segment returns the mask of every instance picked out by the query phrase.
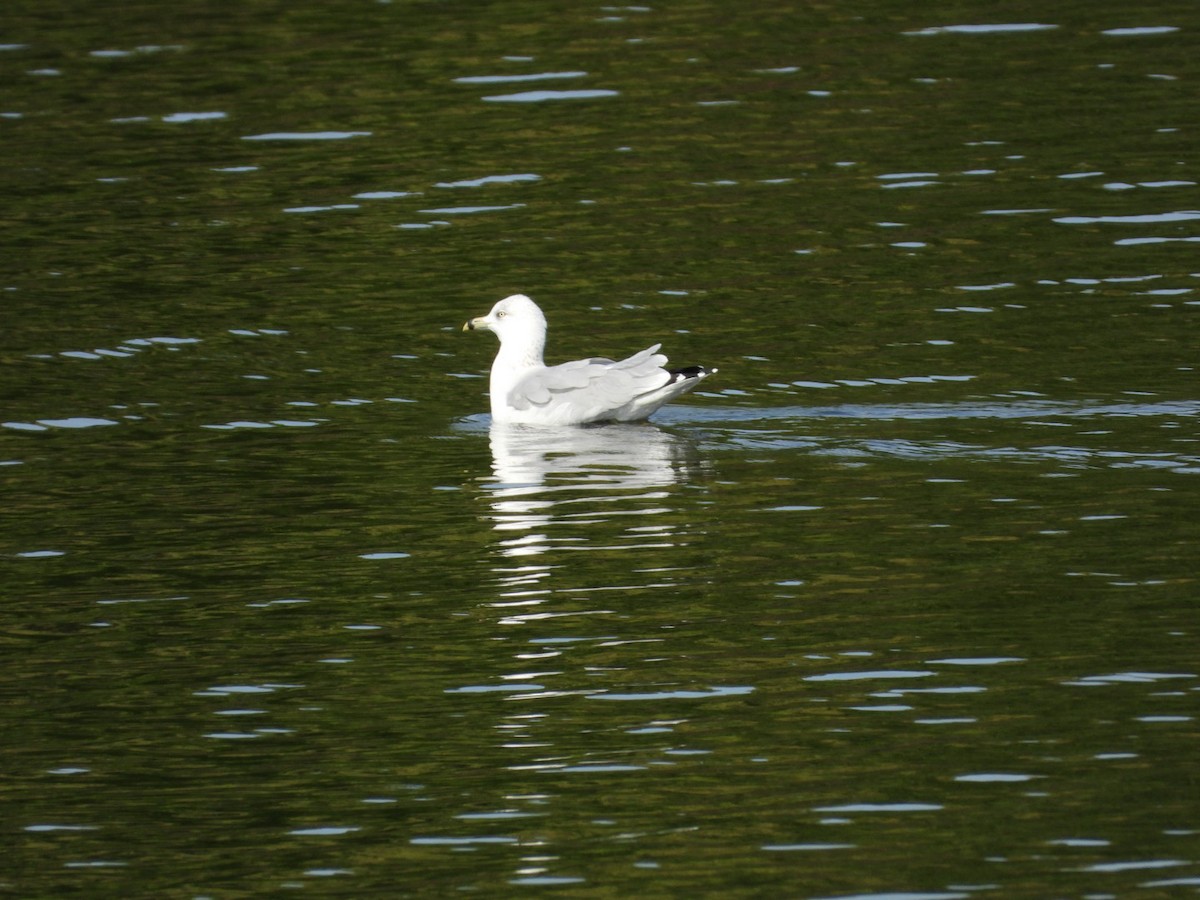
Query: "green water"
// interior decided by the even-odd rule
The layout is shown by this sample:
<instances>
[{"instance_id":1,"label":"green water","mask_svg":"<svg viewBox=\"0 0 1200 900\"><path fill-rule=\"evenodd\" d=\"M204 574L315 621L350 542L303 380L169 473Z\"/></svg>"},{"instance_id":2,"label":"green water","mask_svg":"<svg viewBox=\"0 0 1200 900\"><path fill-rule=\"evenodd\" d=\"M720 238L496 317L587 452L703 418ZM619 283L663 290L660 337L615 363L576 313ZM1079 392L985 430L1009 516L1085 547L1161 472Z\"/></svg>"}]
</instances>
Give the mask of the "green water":
<instances>
[{"instance_id":1,"label":"green water","mask_svg":"<svg viewBox=\"0 0 1200 900\"><path fill-rule=\"evenodd\" d=\"M679 3L658 5L338 3L10 4L0 25L4 212L0 219L0 574L0 823L6 837L0 891L18 897L484 896L675 897L1174 897L1200 890L1196 549L1200 459L1195 329L1200 283L1194 83L1200 22L1189 3L1018 7ZM458 328L513 291L530 293L548 313L551 360L630 353L661 340L673 363L719 365L720 373L651 424L536 433L490 429L485 392L494 340Z\"/></svg>"}]
</instances>

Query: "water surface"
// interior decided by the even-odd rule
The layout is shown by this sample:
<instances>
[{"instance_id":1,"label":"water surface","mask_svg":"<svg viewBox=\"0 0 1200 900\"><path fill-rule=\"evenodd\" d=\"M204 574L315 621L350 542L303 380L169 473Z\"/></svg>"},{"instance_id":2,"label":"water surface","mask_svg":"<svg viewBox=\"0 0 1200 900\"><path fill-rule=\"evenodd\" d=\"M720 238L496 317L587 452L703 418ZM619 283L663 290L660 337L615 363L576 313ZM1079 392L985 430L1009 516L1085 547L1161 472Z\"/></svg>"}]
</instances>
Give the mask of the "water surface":
<instances>
[{"instance_id":1,"label":"water surface","mask_svg":"<svg viewBox=\"0 0 1200 900\"><path fill-rule=\"evenodd\" d=\"M0 886L17 896L451 895L912 897L1183 896L1200 888L1200 803L1192 774L1197 734L1196 502L1200 457L1194 328L1200 282L1194 100L1195 14L1188 6L1009 8L685 4L615 7L530 2L483 7L344 1L95 10L68 3L14 6L0 38L0 130L6 147L0 441L4 505L2 803L10 847ZM630 353L661 340L674 363L719 365L721 373L651 424L548 432L492 428L484 391L494 344L457 326L515 290L534 295L550 317L550 358Z\"/></svg>"}]
</instances>

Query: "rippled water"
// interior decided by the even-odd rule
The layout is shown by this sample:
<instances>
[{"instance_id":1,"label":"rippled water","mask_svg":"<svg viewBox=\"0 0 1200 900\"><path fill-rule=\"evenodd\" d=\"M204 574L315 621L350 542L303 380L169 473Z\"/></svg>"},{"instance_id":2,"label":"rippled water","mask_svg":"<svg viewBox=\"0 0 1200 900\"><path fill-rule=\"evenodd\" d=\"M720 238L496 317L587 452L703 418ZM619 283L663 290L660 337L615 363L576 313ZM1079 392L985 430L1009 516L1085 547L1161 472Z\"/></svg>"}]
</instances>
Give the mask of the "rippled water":
<instances>
[{"instance_id":1,"label":"rippled water","mask_svg":"<svg viewBox=\"0 0 1200 900\"><path fill-rule=\"evenodd\" d=\"M0 888L17 896L501 895L945 898L1187 896L1200 889L1196 608L1198 208L1194 97L1196 13L1184 4L985 10L958 6L802 8L787 4L592 7L547 3L465 6L338 2L94 9L19 3L0 34L0 132L6 145L0 443L4 501L0 808L10 837ZM718 365L721 373L649 424L548 431L492 428L484 391L494 342L457 327L514 290L533 294L550 317L550 359L633 352L660 340L674 363Z\"/></svg>"}]
</instances>

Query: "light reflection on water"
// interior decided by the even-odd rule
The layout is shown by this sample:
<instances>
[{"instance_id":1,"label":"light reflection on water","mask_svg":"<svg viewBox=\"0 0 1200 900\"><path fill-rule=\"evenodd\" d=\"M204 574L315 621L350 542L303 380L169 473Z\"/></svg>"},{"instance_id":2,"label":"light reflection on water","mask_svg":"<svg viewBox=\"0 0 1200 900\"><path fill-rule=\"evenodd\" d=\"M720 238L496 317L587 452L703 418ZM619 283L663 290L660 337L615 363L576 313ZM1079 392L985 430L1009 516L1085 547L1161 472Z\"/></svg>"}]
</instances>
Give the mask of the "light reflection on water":
<instances>
[{"instance_id":1,"label":"light reflection on water","mask_svg":"<svg viewBox=\"0 0 1200 900\"><path fill-rule=\"evenodd\" d=\"M507 611L499 623L517 625L567 615L605 615L603 610L552 612L539 609L556 591L556 571L568 563L564 556L574 551L639 554L651 550L669 550L688 541L685 529L678 525L678 515L657 518L666 513L677 513L669 488L686 480L698 464L694 449L683 439L650 425L622 425L561 429L532 428L492 425L489 434L494 481L485 485L497 552L506 563L494 569L499 595L488 606ZM571 585L567 588L573 595L632 589L628 578L622 583ZM668 588L673 582L662 573L635 569L628 574L658 577L637 580L640 588Z\"/></svg>"},{"instance_id":2,"label":"light reflection on water","mask_svg":"<svg viewBox=\"0 0 1200 900\"><path fill-rule=\"evenodd\" d=\"M1046 428L1071 428L1075 438L1113 434L1108 427L1079 433L1080 420L1097 419L1096 426L1113 425L1112 420L1150 420L1169 433L1200 415L1200 401L1124 402L1069 402L1004 398L991 401L935 404L847 404L834 406L754 408L726 407L695 407L673 410L662 417L673 424L693 426L708 440L749 448L797 449L805 452L870 459L891 457L930 460L960 458L1055 463L1070 467L1150 468L1182 474L1200 474L1200 453L1169 450L1137 451L1085 444L1042 443ZM1019 421L1028 426L1022 446L969 443L943 439L927 440L813 434L813 425L836 423L840 428L896 421L916 423L957 422L979 420L983 426L974 433L987 433L987 422ZM1012 427L996 428L1004 441L1013 441ZM1181 437L1185 447L1191 447L1191 437ZM1175 437L1167 436L1162 440L1167 444Z\"/></svg>"}]
</instances>

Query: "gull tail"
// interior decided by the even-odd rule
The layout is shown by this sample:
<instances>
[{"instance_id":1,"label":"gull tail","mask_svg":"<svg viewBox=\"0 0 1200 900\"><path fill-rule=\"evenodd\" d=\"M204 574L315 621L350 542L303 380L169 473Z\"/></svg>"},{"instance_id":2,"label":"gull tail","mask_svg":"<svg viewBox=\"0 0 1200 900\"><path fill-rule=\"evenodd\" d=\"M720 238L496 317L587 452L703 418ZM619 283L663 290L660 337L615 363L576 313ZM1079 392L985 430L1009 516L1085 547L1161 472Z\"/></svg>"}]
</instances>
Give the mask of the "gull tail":
<instances>
[{"instance_id":1,"label":"gull tail","mask_svg":"<svg viewBox=\"0 0 1200 900\"><path fill-rule=\"evenodd\" d=\"M715 366L711 368L703 366L692 366L674 370L669 370L670 380L666 383L669 385L690 379L700 380L719 371Z\"/></svg>"}]
</instances>

